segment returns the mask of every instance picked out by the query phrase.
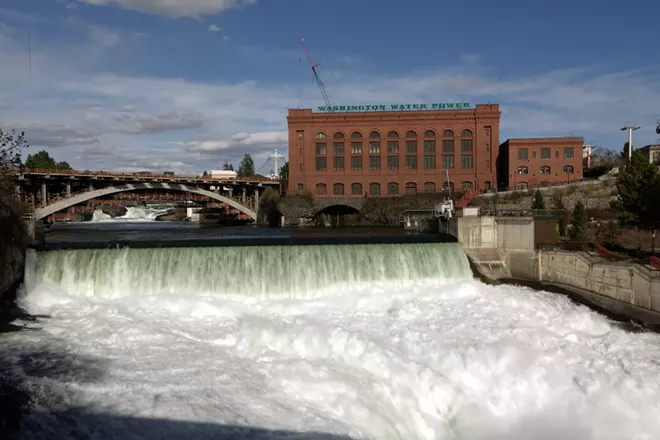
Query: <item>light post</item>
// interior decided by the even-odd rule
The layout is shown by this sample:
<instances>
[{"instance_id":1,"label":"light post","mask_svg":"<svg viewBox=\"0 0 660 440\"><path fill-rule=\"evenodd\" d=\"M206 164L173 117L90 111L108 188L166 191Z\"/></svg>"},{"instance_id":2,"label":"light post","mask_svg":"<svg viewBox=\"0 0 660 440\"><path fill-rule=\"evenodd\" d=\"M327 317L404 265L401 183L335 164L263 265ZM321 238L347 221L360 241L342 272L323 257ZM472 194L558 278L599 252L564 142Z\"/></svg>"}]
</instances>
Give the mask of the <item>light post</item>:
<instances>
[{"instance_id":1,"label":"light post","mask_svg":"<svg viewBox=\"0 0 660 440\"><path fill-rule=\"evenodd\" d=\"M630 161L632 154L632 132L641 128L638 124L627 123L624 127L621 128L621 131L628 131L628 160Z\"/></svg>"},{"instance_id":2,"label":"light post","mask_svg":"<svg viewBox=\"0 0 660 440\"><path fill-rule=\"evenodd\" d=\"M651 255L654 256L655 241L656 233L655 229L653 229L652 232L652 248Z\"/></svg>"}]
</instances>

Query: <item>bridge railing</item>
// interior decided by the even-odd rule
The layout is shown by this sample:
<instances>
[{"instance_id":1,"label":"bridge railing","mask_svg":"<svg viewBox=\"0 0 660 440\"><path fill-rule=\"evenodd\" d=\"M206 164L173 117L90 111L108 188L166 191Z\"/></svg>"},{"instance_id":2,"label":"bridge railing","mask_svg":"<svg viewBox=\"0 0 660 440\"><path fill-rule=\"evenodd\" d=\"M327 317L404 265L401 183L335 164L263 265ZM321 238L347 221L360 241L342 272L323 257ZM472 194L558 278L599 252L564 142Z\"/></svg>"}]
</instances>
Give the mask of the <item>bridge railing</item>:
<instances>
[{"instance_id":1,"label":"bridge railing","mask_svg":"<svg viewBox=\"0 0 660 440\"><path fill-rule=\"evenodd\" d=\"M102 171L80 170L57 169L41 168L25 168L21 169L14 169L15 174L42 174L57 175L80 176L86 176L135 178L140 180L157 179L165 179L174 181L179 180L193 180L215 182L259 182L278 183L280 180L263 177L249 177L221 178L214 178L210 176L177 175L157 174L149 174Z\"/></svg>"}]
</instances>

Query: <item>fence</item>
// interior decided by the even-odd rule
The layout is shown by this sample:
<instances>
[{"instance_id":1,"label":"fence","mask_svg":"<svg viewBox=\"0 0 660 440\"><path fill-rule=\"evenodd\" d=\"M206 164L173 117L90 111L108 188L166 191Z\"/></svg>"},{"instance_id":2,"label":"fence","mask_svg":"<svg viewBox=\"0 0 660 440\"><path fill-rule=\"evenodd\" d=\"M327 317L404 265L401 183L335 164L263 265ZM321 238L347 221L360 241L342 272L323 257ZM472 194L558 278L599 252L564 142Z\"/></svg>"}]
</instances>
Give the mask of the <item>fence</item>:
<instances>
[{"instance_id":1,"label":"fence","mask_svg":"<svg viewBox=\"0 0 660 440\"><path fill-rule=\"evenodd\" d=\"M76 176L132 178L139 180L157 179L174 181L181 180L193 180L215 182L229 182L233 181L242 182L266 182L276 184L280 180L263 177L246 177L224 178L214 178L210 176L177 175L163 174L147 174L135 173L113 172L101 171L56 169L40 168L26 168L22 169L13 169L14 174L35 174L58 175Z\"/></svg>"}]
</instances>

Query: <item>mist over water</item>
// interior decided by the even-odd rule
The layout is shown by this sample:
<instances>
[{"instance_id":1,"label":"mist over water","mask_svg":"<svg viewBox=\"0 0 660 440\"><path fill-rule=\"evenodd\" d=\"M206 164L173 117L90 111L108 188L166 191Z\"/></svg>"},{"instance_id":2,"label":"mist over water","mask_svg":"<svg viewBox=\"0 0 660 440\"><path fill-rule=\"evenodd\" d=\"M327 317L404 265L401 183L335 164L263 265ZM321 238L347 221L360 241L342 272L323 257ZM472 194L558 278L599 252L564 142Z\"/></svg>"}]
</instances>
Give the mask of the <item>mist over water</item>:
<instances>
[{"instance_id":1,"label":"mist over water","mask_svg":"<svg viewBox=\"0 0 660 440\"><path fill-rule=\"evenodd\" d=\"M127 222L156 221L157 217L168 212L169 208L139 207L126 207L127 211L125 215L117 217L113 217L105 213L101 209L96 209L93 213L92 222L100 223L120 221Z\"/></svg>"},{"instance_id":2,"label":"mist over water","mask_svg":"<svg viewBox=\"0 0 660 440\"><path fill-rule=\"evenodd\" d=\"M0 340L0 360L34 391L36 405L19 438L135 438L285 438L293 432L307 433L297 438L326 438L312 432L358 439L660 439L660 336L652 333L629 333L611 324L606 318L555 294L508 286L487 286L473 280L463 250L456 244L379 245L130 249L59 251L31 254L26 286L19 302L31 312L49 314L33 331L10 334Z\"/></svg>"}]
</instances>

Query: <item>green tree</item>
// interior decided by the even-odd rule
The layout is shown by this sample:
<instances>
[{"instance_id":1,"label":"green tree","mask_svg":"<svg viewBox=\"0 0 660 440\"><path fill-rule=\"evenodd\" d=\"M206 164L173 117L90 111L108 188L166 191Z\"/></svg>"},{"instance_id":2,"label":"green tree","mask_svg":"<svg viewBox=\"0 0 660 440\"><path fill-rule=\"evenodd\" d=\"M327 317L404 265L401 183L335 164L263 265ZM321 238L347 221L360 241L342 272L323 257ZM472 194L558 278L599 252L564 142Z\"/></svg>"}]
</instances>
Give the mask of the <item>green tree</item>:
<instances>
[{"instance_id":1,"label":"green tree","mask_svg":"<svg viewBox=\"0 0 660 440\"><path fill-rule=\"evenodd\" d=\"M28 155L25 164L26 168L57 169L64 170L70 170L71 166L65 161L58 162L53 158L44 150L38 152L33 155Z\"/></svg>"},{"instance_id":2,"label":"green tree","mask_svg":"<svg viewBox=\"0 0 660 440\"><path fill-rule=\"evenodd\" d=\"M255 175L255 170L254 161L248 153L245 154L239 165L239 168L237 174L240 177L251 177Z\"/></svg>"},{"instance_id":3,"label":"green tree","mask_svg":"<svg viewBox=\"0 0 660 440\"><path fill-rule=\"evenodd\" d=\"M280 168L279 173L279 177L281 185L283 189L284 193L286 193L288 189L289 171L289 163L288 161Z\"/></svg>"},{"instance_id":4,"label":"green tree","mask_svg":"<svg viewBox=\"0 0 660 440\"><path fill-rule=\"evenodd\" d=\"M618 198L611 205L620 211L619 221L623 224L631 225L648 228L657 228L660 224L660 176L655 165L651 164L640 151L634 151L630 162L625 165L617 177Z\"/></svg>"},{"instance_id":5,"label":"green tree","mask_svg":"<svg viewBox=\"0 0 660 440\"><path fill-rule=\"evenodd\" d=\"M205 170L202 175L202 177L208 177L208 172Z\"/></svg>"},{"instance_id":6,"label":"green tree","mask_svg":"<svg viewBox=\"0 0 660 440\"><path fill-rule=\"evenodd\" d=\"M575 206L573 212L571 216L571 226L569 234L570 238L577 241L587 241L587 216L586 211L584 205L581 201L578 201Z\"/></svg>"},{"instance_id":7,"label":"green tree","mask_svg":"<svg viewBox=\"0 0 660 440\"><path fill-rule=\"evenodd\" d=\"M537 189L535 193L532 205L532 209L535 210L544 210L547 208L546 207L543 195L539 189Z\"/></svg>"},{"instance_id":8,"label":"green tree","mask_svg":"<svg viewBox=\"0 0 660 440\"><path fill-rule=\"evenodd\" d=\"M223 165L223 170L227 170L231 171L235 170L233 168L233 164L231 164L226 161Z\"/></svg>"}]
</instances>

